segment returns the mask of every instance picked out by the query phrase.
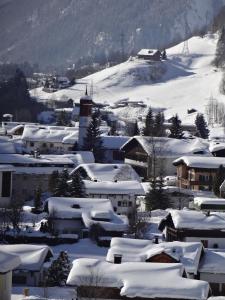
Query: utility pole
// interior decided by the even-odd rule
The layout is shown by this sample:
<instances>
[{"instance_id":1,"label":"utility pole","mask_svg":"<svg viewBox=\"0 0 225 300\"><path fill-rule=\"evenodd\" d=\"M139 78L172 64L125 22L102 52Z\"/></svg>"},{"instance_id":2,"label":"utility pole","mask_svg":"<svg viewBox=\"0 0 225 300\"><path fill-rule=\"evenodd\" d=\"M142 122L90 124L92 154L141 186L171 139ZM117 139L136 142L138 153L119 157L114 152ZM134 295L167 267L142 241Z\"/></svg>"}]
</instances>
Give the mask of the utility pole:
<instances>
[{"instance_id":1,"label":"utility pole","mask_svg":"<svg viewBox=\"0 0 225 300\"><path fill-rule=\"evenodd\" d=\"M124 38L125 36L123 31L120 35L121 50L121 61L123 62L125 60L124 45Z\"/></svg>"}]
</instances>

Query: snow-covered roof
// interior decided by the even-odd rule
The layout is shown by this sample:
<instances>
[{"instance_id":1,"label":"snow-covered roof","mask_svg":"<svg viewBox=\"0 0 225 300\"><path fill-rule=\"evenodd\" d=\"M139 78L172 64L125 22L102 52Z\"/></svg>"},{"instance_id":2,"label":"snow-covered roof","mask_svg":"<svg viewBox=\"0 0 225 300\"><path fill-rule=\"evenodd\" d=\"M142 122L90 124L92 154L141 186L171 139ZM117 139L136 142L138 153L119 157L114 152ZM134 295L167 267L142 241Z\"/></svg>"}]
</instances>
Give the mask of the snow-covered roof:
<instances>
[{"instance_id":1,"label":"snow-covered roof","mask_svg":"<svg viewBox=\"0 0 225 300\"><path fill-rule=\"evenodd\" d=\"M130 137L124 136L103 136L102 139L103 144L104 148L109 149L120 149L122 146L123 145L130 139Z\"/></svg>"},{"instance_id":2,"label":"snow-covered roof","mask_svg":"<svg viewBox=\"0 0 225 300\"><path fill-rule=\"evenodd\" d=\"M2 164L4 165L0 165L0 172L7 171L12 171L10 172L15 171L15 167L12 165Z\"/></svg>"},{"instance_id":3,"label":"snow-covered roof","mask_svg":"<svg viewBox=\"0 0 225 300\"><path fill-rule=\"evenodd\" d=\"M205 249L203 258L201 260L199 268L199 271L204 273L221 274L225 274L225 251L223 250L221 250Z\"/></svg>"},{"instance_id":4,"label":"snow-covered roof","mask_svg":"<svg viewBox=\"0 0 225 300\"><path fill-rule=\"evenodd\" d=\"M87 194L107 194L105 195L112 194L118 194L139 195L145 195L145 192L140 182L134 180L126 181L116 181L118 182L107 181L95 182L87 180L83 180Z\"/></svg>"},{"instance_id":5,"label":"snow-covered roof","mask_svg":"<svg viewBox=\"0 0 225 300\"><path fill-rule=\"evenodd\" d=\"M114 211L110 199L85 198L51 197L47 199L48 203L49 214L54 216L55 218L64 219L82 219L86 227L89 228L93 224L97 223L101 225L105 230L110 231L126 231L128 226L128 221L126 216L121 216L117 215Z\"/></svg>"},{"instance_id":6,"label":"snow-covered roof","mask_svg":"<svg viewBox=\"0 0 225 300\"><path fill-rule=\"evenodd\" d=\"M136 54L138 55L142 55L151 56L155 55L158 51L157 49L142 49Z\"/></svg>"},{"instance_id":7,"label":"snow-covered roof","mask_svg":"<svg viewBox=\"0 0 225 300\"><path fill-rule=\"evenodd\" d=\"M200 207L203 205L210 205L215 206L216 209L216 206L224 205L225 207L225 199L221 198L205 197L194 197L194 204Z\"/></svg>"},{"instance_id":8,"label":"snow-covered roof","mask_svg":"<svg viewBox=\"0 0 225 300\"><path fill-rule=\"evenodd\" d=\"M16 153L16 149L15 145L12 140L8 141L4 140L1 140L0 143L0 154L11 154Z\"/></svg>"},{"instance_id":9,"label":"snow-covered roof","mask_svg":"<svg viewBox=\"0 0 225 300\"><path fill-rule=\"evenodd\" d=\"M195 168L213 169L217 169L221 165L225 166L225 158L221 157L217 157L195 156L182 156L174 161L173 163L175 166L180 164L184 164L188 166L188 167Z\"/></svg>"},{"instance_id":10,"label":"snow-covered roof","mask_svg":"<svg viewBox=\"0 0 225 300\"><path fill-rule=\"evenodd\" d=\"M51 126L40 126L26 125L23 132L22 139L23 141L44 142L60 143L73 144L78 140L78 132L79 128L77 127L73 127Z\"/></svg>"},{"instance_id":11,"label":"snow-covered roof","mask_svg":"<svg viewBox=\"0 0 225 300\"><path fill-rule=\"evenodd\" d=\"M155 244L148 240L129 239L123 238L112 238L110 248L108 252L106 260L110 262L114 262L114 255L117 254L122 255L122 262L144 262L148 259L154 256L163 252L169 255L175 259L183 264L187 272L197 274L199 262L201 254L202 248L202 244L199 242L180 242L178 241Z\"/></svg>"},{"instance_id":12,"label":"snow-covered roof","mask_svg":"<svg viewBox=\"0 0 225 300\"><path fill-rule=\"evenodd\" d=\"M208 147L208 143L199 138L193 139L176 139L164 137L152 137L140 136L136 136L131 138L120 148L122 149L133 140L135 139L150 156L153 150L157 152L157 155L161 156L174 157L178 157L182 155L192 155L196 153L196 152L203 151L203 153L209 155Z\"/></svg>"},{"instance_id":13,"label":"snow-covered roof","mask_svg":"<svg viewBox=\"0 0 225 300\"><path fill-rule=\"evenodd\" d=\"M16 269L25 270L36 271L40 270L47 257L49 258L49 257L53 256L53 254L51 250L48 246L44 245L19 244L14 244L12 245L1 245L1 250L11 255L15 255L20 258L20 264L15 267Z\"/></svg>"},{"instance_id":14,"label":"snow-covered roof","mask_svg":"<svg viewBox=\"0 0 225 300\"><path fill-rule=\"evenodd\" d=\"M124 181L133 180L140 181L140 177L139 176L133 168L128 164L108 164L93 163L89 164L84 164L78 165L78 167L74 169L71 173L81 170L85 170L85 171L90 179L90 180L105 181Z\"/></svg>"},{"instance_id":15,"label":"snow-covered roof","mask_svg":"<svg viewBox=\"0 0 225 300\"><path fill-rule=\"evenodd\" d=\"M211 143L210 141L209 150L211 153L222 150L225 150L225 143L223 142L216 141L212 141Z\"/></svg>"},{"instance_id":16,"label":"snow-covered roof","mask_svg":"<svg viewBox=\"0 0 225 300\"><path fill-rule=\"evenodd\" d=\"M207 282L185 278L182 277L184 269L182 264L176 263L167 264L161 263L128 262L120 264L114 264L94 259L81 258L74 261L72 269L67 280L67 284L77 286L89 286L94 283L96 287L96 280L89 280L96 273L99 279L98 286L113 287L120 289L120 295L132 298L138 297L149 298L160 298L183 299L207 299L209 290L209 286Z\"/></svg>"},{"instance_id":17,"label":"snow-covered roof","mask_svg":"<svg viewBox=\"0 0 225 300\"><path fill-rule=\"evenodd\" d=\"M188 229L207 230L218 229L225 230L225 213L219 212L212 212L208 215L207 215L201 211L181 210L170 210L169 212L172 218L175 228L179 229L183 228L184 229Z\"/></svg>"},{"instance_id":18,"label":"snow-covered roof","mask_svg":"<svg viewBox=\"0 0 225 300\"><path fill-rule=\"evenodd\" d=\"M1 246L0 255L0 273L6 273L16 268L20 265L21 261L19 257L19 256L9 253L7 252L9 251L4 251Z\"/></svg>"}]
</instances>

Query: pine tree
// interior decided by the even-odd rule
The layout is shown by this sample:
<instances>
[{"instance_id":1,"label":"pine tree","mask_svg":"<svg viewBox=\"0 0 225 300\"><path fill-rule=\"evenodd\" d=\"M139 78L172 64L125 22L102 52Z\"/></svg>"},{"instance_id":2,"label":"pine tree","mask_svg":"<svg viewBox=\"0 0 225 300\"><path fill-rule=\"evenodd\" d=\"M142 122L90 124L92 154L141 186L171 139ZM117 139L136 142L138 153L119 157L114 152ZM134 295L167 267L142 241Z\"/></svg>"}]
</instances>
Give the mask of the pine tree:
<instances>
[{"instance_id":1,"label":"pine tree","mask_svg":"<svg viewBox=\"0 0 225 300\"><path fill-rule=\"evenodd\" d=\"M224 169L223 165L220 165L216 173L216 175L213 181L213 191L215 195L219 197L220 195L220 187L223 182L225 179L225 167Z\"/></svg>"},{"instance_id":2,"label":"pine tree","mask_svg":"<svg viewBox=\"0 0 225 300\"><path fill-rule=\"evenodd\" d=\"M163 112L158 112L155 117L154 119L153 132L153 136L157 137L161 137L166 135L165 134L164 126L163 126L165 118Z\"/></svg>"},{"instance_id":3,"label":"pine tree","mask_svg":"<svg viewBox=\"0 0 225 300\"><path fill-rule=\"evenodd\" d=\"M138 136L140 133L138 126L137 120L134 124L133 132L133 136Z\"/></svg>"},{"instance_id":4,"label":"pine tree","mask_svg":"<svg viewBox=\"0 0 225 300\"><path fill-rule=\"evenodd\" d=\"M71 179L72 179L69 187L69 191L70 197L74 197L81 198L85 197L86 193L85 192L85 187L82 179L79 173L79 172L72 174Z\"/></svg>"},{"instance_id":5,"label":"pine tree","mask_svg":"<svg viewBox=\"0 0 225 300\"><path fill-rule=\"evenodd\" d=\"M183 135L181 124L181 120L179 119L177 113L172 119L172 124L170 128L170 133L169 137L172 138L180 139L184 136Z\"/></svg>"},{"instance_id":6,"label":"pine tree","mask_svg":"<svg viewBox=\"0 0 225 300\"><path fill-rule=\"evenodd\" d=\"M209 134L209 129L208 131L206 120L205 122L204 115L202 114L197 114L195 121L196 128L197 132L197 136L198 136L204 139L207 139Z\"/></svg>"},{"instance_id":7,"label":"pine tree","mask_svg":"<svg viewBox=\"0 0 225 300\"><path fill-rule=\"evenodd\" d=\"M53 261L51 265L48 270L47 281L47 285L50 286L62 286L66 284L66 281L70 271L71 267L67 252L63 251L61 251L57 259Z\"/></svg>"},{"instance_id":8,"label":"pine tree","mask_svg":"<svg viewBox=\"0 0 225 300\"><path fill-rule=\"evenodd\" d=\"M145 127L143 132L144 136L153 136L153 131L154 121L152 109L153 108L149 107L148 114L147 112L145 123Z\"/></svg>"},{"instance_id":9,"label":"pine tree","mask_svg":"<svg viewBox=\"0 0 225 300\"><path fill-rule=\"evenodd\" d=\"M58 116L56 121L56 125L59 126L70 126L71 124L69 118L68 120L68 116L67 116L65 111L63 109Z\"/></svg>"},{"instance_id":10,"label":"pine tree","mask_svg":"<svg viewBox=\"0 0 225 300\"><path fill-rule=\"evenodd\" d=\"M214 63L216 67L224 67L225 61L225 27L223 26L220 32L219 38L217 43L217 47L215 57Z\"/></svg>"},{"instance_id":11,"label":"pine tree","mask_svg":"<svg viewBox=\"0 0 225 300\"><path fill-rule=\"evenodd\" d=\"M55 189L56 189L57 183L59 179L59 174L58 170L54 171L53 171L50 177L48 185L49 187L49 191L52 193L54 193Z\"/></svg>"},{"instance_id":12,"label":"pine tree","mask_svg":"<svg viewBox=\"0 0 225 300\"><path fill-rule=\"evenodd\" d=\"M64 169L59 175L54 192L54 196L59 197L63 196L67 196L68 194L68 189L69 191L68 185L69 175L67 169Z\"/></svg>"},{"instance_id":13,"label":"pine tree","mask_svg":"<svg viewBox=\"0 0 225 300\"><path fill-rule=\"evenodd\" d=\"M97 112L92 115L92 119L87 130L87 134L84 140L84 143L83 150L89 151L93 151L93 152L96 162L102 162L104 159L104 151L103 142L101 136L100 125L100 121L99 112L98 114Z\"/></svg>"},{"instance_id":14,"label":"pine tree","mask_svg":"<svg viewBox=\"0 0 225 300\"><path fill-rule=\"evenodd\" d=\"M36 210L40 209L42 204L41 198L42 192L40 185L35 191L34 200L34 206Z\"/></svg>"},{"instance_id":15,"label":"pine tree","mask_svg":"<svg viewBox=\"0 0 225 300\"><path fill-rule=\"evenodd\" d=\"M163 60L167 60L167 56L165 48L162 53L162 58Z\"/></svg>"}]
</instances>

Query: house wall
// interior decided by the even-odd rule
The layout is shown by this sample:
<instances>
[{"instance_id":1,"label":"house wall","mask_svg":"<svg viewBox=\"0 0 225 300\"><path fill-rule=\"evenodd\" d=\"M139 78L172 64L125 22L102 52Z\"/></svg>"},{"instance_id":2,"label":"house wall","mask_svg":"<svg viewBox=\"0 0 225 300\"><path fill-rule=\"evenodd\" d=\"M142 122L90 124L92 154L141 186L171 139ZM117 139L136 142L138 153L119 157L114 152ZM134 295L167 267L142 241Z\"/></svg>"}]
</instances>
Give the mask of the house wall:
<instances>
[{"instance_id":1,"label":"house wall","mask_svg":"<svg viewBox=\"0 0 225 300\"><path fill-rule=\"evenodd\" d=\"M27 286L39 286L39 284L42 279L42 270L38 271L15 270L14 272L13 270L13 274L12 278L13 284L18 284L22 285L23 284Z\"/></svg>"},{"instance_id":2,"label":"house wall","mask_svg":"<svg viewBox=\"0 0 225 300\"><path fill-rule=\"evenodd\" d=\"M10 172L11 176L9 184L9 197L3 197L3 184L2 186L3 182L3 172L0 172L0 208L6 208L10 205L12 193L12 172Z\"/></svg>"},{"instance_id":3,"label":"house wall","mask_svg":"<svg viewBox=\"0 0 225 300\"><path fill-rule=\"evenodd\" d=\"M34 142L26 141L25 140L24 145L28 153L30 153L36 150L38 150L43 154L52 154L50 153L57 154L61 154L66 153L70 151L72 151L73 144L67 144L55 142L50 142L46 141L42 140L44 141L32 141Z\"/></svg>"},{"instance_id":4,"label":"house wall","mask_svg":"<svg viewBox=\"0 0 225 300\"><path fill-rule=\"evenodd\" d=\"M225 236L224 238L214 237L216 238L210 237L203 237L199 236L201 237L185 237L184 240L186 242L203 242L203 246L204 244L206 248L216 248L215 246L216 244L218 249L219 248L224 249L225 247Z\"/></svg>"},{"instance_id":5,"label":"house wall","mask_svg":"<svg viewBox=\"0 0 225 300\"><path fill-rule=\"evenodd\" d=\"M60 233L79 233L82 229L86 228L85 227L81 219L56 219L54 220L53 221L53 226L54 230L58 231Z\"/></svg>"},{"instance_id":6,"label":"house wall","mask_svg":"<svg viewBox=\"0 0 225 300\"><path fill-rule=\"evenodd\" d=\"M0 299L3 300L10 300L11 298L12 279L12 273L11 271L3 274L0 274Z\"/></svg>"},{"instance_id":7,"label":"house wall","mask_svg":"<svg viewBox=\"0 0 225 300\"><path fill-rule=\"evenodd\" d=\"M207 281L210 285L211 291L212 289L212 294L216 296L221 295L225 296L225 274L217 274L213 273L199 272L199 279L205 281Z\"/></svg>"}]
</instances>

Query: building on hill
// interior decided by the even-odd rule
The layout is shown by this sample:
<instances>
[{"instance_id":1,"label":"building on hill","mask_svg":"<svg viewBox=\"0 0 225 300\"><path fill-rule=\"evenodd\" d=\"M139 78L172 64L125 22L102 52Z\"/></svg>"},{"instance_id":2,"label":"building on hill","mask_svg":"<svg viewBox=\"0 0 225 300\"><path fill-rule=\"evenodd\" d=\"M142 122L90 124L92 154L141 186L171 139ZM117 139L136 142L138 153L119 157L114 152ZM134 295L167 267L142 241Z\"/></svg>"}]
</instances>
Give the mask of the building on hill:
<instances>
[{"instance_id":1,"label":"building on hill","mask_svg":"<svg viewBox=\"0 0 225 300\"><path fill-rule=\"evenodd\" d=\"M161 59L161 52L159 50L155 49L142 49L137 53L137 57L140 59L142 59L152 61L160 61Z\"/></svg>"},{"instance_id":2,"label":"building on hill","mask_svg":"<svg viewBox=\"0 0 225 300\"><path fill-rule=\"evenodd\" d=\"M78 298L88 298L121 299L128 299L133 298L134 300L145 299L157 299L161 300L174 299L186 299L205 300L208 298L209 290L209 286L207 282L186 278L183 265L178 263L170 263L172 264L162 263L148 264L144 262L127 262L120 264L113 264L108 262L95 259L81 258L73 262L73 266L67 280L67 284L77 288Z\"/></svg>"},{"instance_id":3,"label":"building on hill","mask_svg":"<svg viewBox=\"0 0 225 300\"><path fill-rule=\"evenodd\" d=\"M116 256L121 255L121 263L128 262L132 262L167 263L182 263L187 273L189 278L193 278L197 277L199 264L203 249L202 243L198 242L182 242L178 241L172 242L165 242L156 244L149 240L145 240L118 238L112 238L109 250L108 251L106 259L108 262L115 263Z\"/></svg>"},{"instance_id":4,"label":"building on hill","mask_svg":"<svg viewBox=\"0 0 225 300\"><path fill-rule=\"evenodd\" d=\"M100 226L99 237L112 236L122 236L122 234L128 230L128 221L126 216L118 216L114 211L110 200L97 198L96 199L90 198L80 198L58 197L52 197L47 199L49 216L51 220L54 230L61 233L74 233L79 234L80 237L83 237L85 233L92 231L92 226L95 225ZM97 235L97 228L96 233Z\"/></svg>"},{"instance_id":5,"label":"building on hill","mask_svg":"<svg viewBox=\"0 0 225 300\"><path fill-rule=\"evenodd\" d=\"M177 159L172 163L176 166L177 170L177 176L178 186L181 188L189 189L197 191L199 190L212 191L213 181L216 175L218 169L221 165L225 166L225 162L224 158L220 157L184 156Z\"/></svg>"},{"instance_id":6,"label":"building on hill","mask_svg":"<svg viewBox=\"0 0 225 300\"><path fill-rule=\"evenodd\" d=\"M141 180L139 176L133 168L128 164L105 164L95 163L91 163L89 164L81 164L72 171L71 174L79 173L84 180L89 180L97 182L98 181L113 181L111 182L119 181L123 181L136 180L140 182Z\"/></svg>"},{"instance_id":7,"label":"building on hill","mask_svg":"<svg viewBox=\"0 0 225 300\"><path fill-rule=\"evenodd\" d=\"M193 207L203 211L220 211L225 212L225 199L221 198L205 197L195 197L192 206L191 204L191 208L193 205Z\"/></svg>"},{"instance_id":8,"label":"building on hill","mask_svg":"<svg viewBox=\"0 0 225 300\"><path fill-rule=\"evenodd\" d=\"M155 163L156 175L159 175L163 170L163 176L176 174L176 169L174 165L173 166L173 161L178 158L182 155L210 155L208 149L208 145L203 143L200 139L189 140L183 139L176 139L164 137L154 137L140 136L136 136L129 139L121 148L124 153L125 160L124 162L131 165L142 178L147 179L151 176L151 170Z\"/></svg>"},{"instance_id":9,"label":"building on hill","mask_svg":"<svg viewBox=\"0 0 225 300\"><path fill-rule=\"evenodd\" d=\"M53 254L51 250L48 246L44 245L19 244L14 244L12 245L1 245L1 250L11 255L15 255L19 257L21 262L13 271L12 278L13 284L22 284L30 286L39 286L44 280L44 270L45 272L44 263L49 261Z\"/></svg>"},{"instance_id":10,"label":"building on hill","mask_svg":"<svg viewBox=\"0 0 225 300\"><path fill-rule=\"evenodd\" d=\"M87 180L84 180L85 190L88 197L95 198L106 198L110 200L112 204L114 211L119 215L126 215L131 223L133 222L135 217L136 211L136 201L137 197L145 194L144 190L140 182L134 180L126 181L115 181L117 182L107 181L95 182Z\"/></svg>"},{"instance_id":11,"label":"building on hill","mask_svg":"<svg viewBox=\"0 0 225 300\"><path fill-rule=\"evenodd\" d=\"M225 213L219 212L209 212L205 213L201 211L181 210L170 210L167 216L160 222L159 227L160 230L165 232L167 242L168 241L198 242L202 242L203 246L207 248L218 248L225 249Z\"/></svg>"}]
</instances>

